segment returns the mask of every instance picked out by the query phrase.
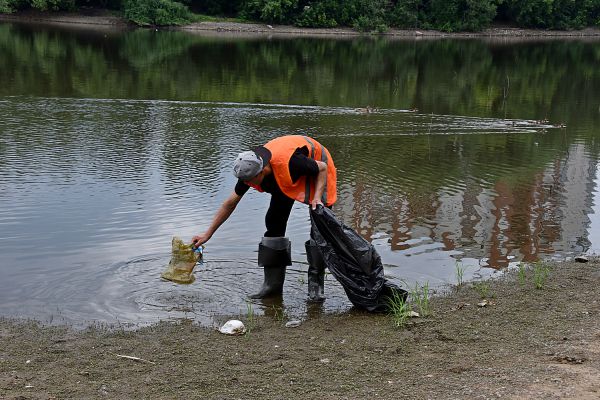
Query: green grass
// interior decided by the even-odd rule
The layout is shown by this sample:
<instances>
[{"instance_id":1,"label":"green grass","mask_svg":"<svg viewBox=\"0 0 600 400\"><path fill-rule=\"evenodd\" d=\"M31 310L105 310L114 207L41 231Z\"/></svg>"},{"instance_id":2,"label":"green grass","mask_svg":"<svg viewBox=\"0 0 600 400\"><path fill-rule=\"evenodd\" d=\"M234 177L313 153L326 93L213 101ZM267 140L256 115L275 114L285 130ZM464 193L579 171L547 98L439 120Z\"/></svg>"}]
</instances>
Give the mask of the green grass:
<instances>
[{"instance_id":1,"label":"green grass","mask_svg":"<svg viewBox=\"0 0 600 400\"><path fill-rule=\"evenodd\" d=\"M535 263L533 271L534 277L534 285L536 289L540 290L544 288L547 278L549 275L550 269L548 265L539 261Z\"/></svg>"},{"instance_id":2,"label":"green grass","mask_svg":"<svg viewBox=\"0 0 600 400\"><path fill-rule=\"evenodd\" d=\"M272 305L273 317L276 321L281 322L285 321L287 318L287 317L282 307L277 307L279 306Z\"/></svg>"},{"instance_id":3,"label":"green grass","mask_svg":"<svg viewBox=\"0 0 600 400\"><path fill-rule=\"evenodd\" d=\"M490 295L490 284L486 282L474 282L473 284L473 288L477 291L482 299L488 298Z\"/></svg>"},{"instance_id":4,"label":"green grass","mask_svg":"<svg viewBox=\"0 0 600 400\"><path fill-rule=\"evenodd\" d=\"M388 298L388 302L389 312L395 326L401 328L405 326L407 322L410 317L411 308L405 300L401 295L394 291L392 296Z\"/></svg>"},{"instance_id":5,"label":"green grass","mask_svg":"<svg viewBox=\"0 0 600 400\"><path fill-rule=\"evenodd\" d=\"M460 261L456 261L455 266L455 270L457 283L457 287L461 287L463 285L464 281L464 276L465 268L461 262Z\"/></svg>"},{"instance_id":6,"label":"green grass","mask_svg":"<svg viewBox=\"0 0 600 400\"><path fill-rule=\"evenodd\" d=\"M522 262L521 261L518 265L518 274L517 272L518 281L521 286L525 285L526 281L526 264L525 264Z\"/></svg>"},{"instance_id":7,"label":"green grass","mask_svg":"<svg viewBox=\"0 0 600 400\"><path fill-rule=\"evenodd\" d=\"M256 319L253 307L251 302L247 301L246 323L246 334L247 338L249 336L256 325Z\"/></svg>"},{"instance_id":8,"label":"green grass","mask_svg":"<svg viewBox=\"0 0 600 400\"><path fill-rule=\"evenodd\" d=\"M419 286L419 284L415 282L415 286L410 292L410 297L412 302L418 309L421 316L424 317L431 315L430 303L430 299L429 282L426 282L423 286Z\"/></svg>"}]
</instances>

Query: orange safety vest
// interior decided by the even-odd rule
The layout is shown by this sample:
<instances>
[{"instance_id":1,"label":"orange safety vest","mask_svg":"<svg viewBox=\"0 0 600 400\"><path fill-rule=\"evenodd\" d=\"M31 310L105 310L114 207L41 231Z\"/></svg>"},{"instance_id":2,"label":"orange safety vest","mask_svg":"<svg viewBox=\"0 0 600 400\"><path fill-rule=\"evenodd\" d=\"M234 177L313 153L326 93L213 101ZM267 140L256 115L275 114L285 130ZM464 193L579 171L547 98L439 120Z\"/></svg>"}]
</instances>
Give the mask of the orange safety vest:
<instances>
[{"instance_id":1,"label":"orange safety vest","mask_svg":"<svg viewBox=\"0 0 600 400\"><path fill-rule=\"evenodd\" d=\"M302 176L295 182L292 181L289 169L289 160L297 149L305 146L308 147L309 153L308 157L315 160L327 163L327 173L322 198L323 205L331 206L337 201L337 191L336 187L337 173L333 160L329 152L325 147L315 140L306 136L294 135L289 135L273 139L264 145L271 153L271 158L270 163L276 182L283 193L288 197L306 204L310 204L315 189L316 177L310 177ZM249 185L259 191L264 191L259 186Z\"/></svg>"}]
</instances>

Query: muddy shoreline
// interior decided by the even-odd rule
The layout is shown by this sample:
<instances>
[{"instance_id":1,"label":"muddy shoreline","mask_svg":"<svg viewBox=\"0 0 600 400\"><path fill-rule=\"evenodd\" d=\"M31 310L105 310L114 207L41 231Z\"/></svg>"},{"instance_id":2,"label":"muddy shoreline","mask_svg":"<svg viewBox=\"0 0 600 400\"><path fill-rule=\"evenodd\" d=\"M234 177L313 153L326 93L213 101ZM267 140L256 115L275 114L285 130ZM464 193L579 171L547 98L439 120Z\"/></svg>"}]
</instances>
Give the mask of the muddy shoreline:
<instances>
[{"instance_id":1,"label":"muddy shoreline","mask_svg":"<svg viewBox=\"0 0 600 400\"><path fill-rule=\"evenodd\" d=\"M134 331L109 330L92 327L80 333L67 327L44 327L37 323L0 319L0 399L125 398L198 398L217 399L246 398L353 399L357 398L408 399L493 399L498 398L591 399L600 396L600 284L600 263L593 261L585 264L570 262L551 265L548 276L539 289L535 287L534 271L529 268L523 281L514 270L486 283L486 290L475 284L465 284L446 295L432 300L430 317L411 319L405 327L397 328L389 316L356 312L310 316L297 328L285 328L286 316L282 313L256 318L253 324L243 317L252 330L245 336L228 336L183 321L179 324L164 323ZM139 362L119 356L124 355L142 358ZM480 307L484 296L488 304Z\"/></svg>"},{"instance_id":2,"label":"muddy shoreline","mask_svg":"<svg viewBox=\"0 0 600 400\"><path fill-rule=\"evenodd\" d=\"M292 26L251 23L227 22L196 22L184 26L163 28L158 29L180 30L202 34L214 34L226 36L275 36L322 37L344 37L369 36L350 28L301 28ZM493 27L480 32L467 32L451 33L428 30L413 29L409 30L391 29L380 36L395 38L480 38L509 39L545 38L560 38L585 39L600 38L600 28L587 28L582 30L568 31L560 31L525 29L506 27ZM88 9L76 13L56 12L23 11L12 14L0 14L0 21L28 22L45 24L96 27L109 27L113 29L121 29L134 28L135 26L116 14L105 10Z\"/></svg>"}]
</instances>

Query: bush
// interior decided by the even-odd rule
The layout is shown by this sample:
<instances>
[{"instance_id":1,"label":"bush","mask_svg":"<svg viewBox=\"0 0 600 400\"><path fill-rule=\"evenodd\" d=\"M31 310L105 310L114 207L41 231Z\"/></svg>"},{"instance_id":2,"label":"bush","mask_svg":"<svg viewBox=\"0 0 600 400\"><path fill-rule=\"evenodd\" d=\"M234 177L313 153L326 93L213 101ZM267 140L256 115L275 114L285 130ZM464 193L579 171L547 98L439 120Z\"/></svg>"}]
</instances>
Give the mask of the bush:
<instances>
[{"instance_id":1,"label":"bush","mask_svg":"<svg viewBox=\"0 0 600 400\"><path fill-rule=\"evenodd\" d=\"M415 28L421 25L420 13L423 8L423 4L422 0L398 0L394 6L390 14L389 21L391 25L401 28Z\"/></svg>"},{"instance_id":2,"label":"bush","mask_svg":"<svg viewBox=\"0 0 600 400\"><path fill-rule=\"evenodd\" d=\"M15 11L16 9L14 2L15 1L9 0L0 0L0 13L11 13Z\"/></svg>"},{"instance_id":3,"label":"bush","mask_svg":"<svg viewBox=\"0 0 600 400\"><path fill-rule=\"evenodd\" d=\"M388 29L386 18L386 14L390 7L390 3L386 0L351 0L346 3L346 7L342 11L342 19L346 19L345 25L349 24L356 29L363 32L370 31L375 31L382 32Z\"/></svg>"},{"instance_id":4,"label":"bush","mask_svg":"<svg viewBox=\"0 0 600 400\"><path fill-rule=\"evenodd\" d=\"M75 4L75 0L31 0L31 7L43 11L47 11L49 10L54 11L65 10L72 11L76 9Z\"/></svg>"},{"instance_id":5,"label":"bush","mask_svg":"<svg viewBox=\"0 0 600 400\"><path fill-rule=\"evenodd\" d=\"M596 25L596 26L600 27L600 0L588 0L585 7L584 12L587 16L586 21L586 26L592 26Z\"/></svg>"},{"instance_id":6,"label":"bush","mask_svg":"<svg viewBox=\"0 0 600 400\"><path fill-rule=\"evenodd\" d=\"M361 32L375 32L382 33L386 32L389 28L387 24L383 18L376 17L374 18L370 16L361 15L353 21L352 26L356 29Z\"/></svg>"},{"instance_id":7,"label":"bush","mask_svg":"<svg viewBox=\"0 0 600 400\"><path fill-rule=\"evenodd\" d=\"M497 2L494 0L465 0L463 6L463 21L461 30L474 31L479 31L489 27L497 14Z\"/></svg>"},{"instance_id":8,"label":"bush","mask_svg":"<svg viewBox=\"0 0 600 400\"><path fill-rule=\"evenodd\" d=\"M120 10L122 7L122 0L75 0L75 4L77 8L81 7L100 8L114 10Z\"/></svg>"},{"instance_id":9,"label":"bush","mask_svg":"<svg viewBox=\"0 0 600 400\"><path fill-rule=\"evenodd\" d=\"M194 11L214 15L238 16L246 19L271 23L293 24L304 27L322 27L351 26L361 31L385 31L388 27L436 29L446 31L477 31L488 27L495 18L504 23L514 23L522 27L549 29L577 29L589 26L600 26L600 0L312 0L80 0L0 0L0 13L9 13L29 7L45 11L73 10L81 6L115 9L122 9L126 18L140 25L168 25L188 23L193 19L188 4Z\"/></svg>"},{"instance_id":10,"label":"bush","mask_svg":"<svg viewBox=\"0 0 600 400\"><path fill-rule=\"evenodd\" d=\"M325 0L323 1L314 1L304 6L300 14L296 20L294 25L305 27L320 27L329 28L339 26L339 8L340 10L339 2L334 0Z\"/></svg>"},{"instance_id":11,"label":"bush","mask_svg":"<svg viewBox=\"0 0 600 400\"><path fill-rule=\"evenodd\" d=\"M387 30L386 12L389 11L390 5L389 0L348 0L343 2L338 0L316 0L303 3L305 4L300 10L298 6L298 1L294 1L293 7L290 6L289 13L285 19L289 22L292 9L296 10L297 16L293 21L295 25L306 27L320 27L351 26L361 31L377 31L382 32ZM284 0L251 0L246 4L257 3L266 3L281 2ZM263 13L258 19L265 20L264 10ZM247 15L251 17L252 13L248 12ZM251 11L247 7L247 11Z\"/></svg>"},{"instance_id":12,"label":"bush","mask_svg":"<svg viewBox=\"0 0 600 400\"><path fill-rule=\"evenodd\" d=\"M127 19L139 25L178 25L187 23L191 21L192 16L188 8L179 2L168 0L125 0L123 4L124 8L124 14Z\"/></svg>"},{"instance_id":13,"label":"bush","mask_svg":"<svg viewBox=\"0 0 600 400\"><path fill-rule=\"evenodd\" d=\"M298 0L245 0L243 3L241 13L242 18L253 20L275 23L286 24L292 24L297 14Z\"/></svg>"},{"instance_id":14,"label":"bush","mask_svg":"<svg viewBox=\"0 0 600 400\"><path fill-rule=\"evenodd\" d=\"M456 18L458 14L458 5L456 0L450 0L447 2L443 0L431 0L428 7L427 18L428 28L446 31L452 31L457 30L457 23Z\"/></svg>"},{"instance_id":15,"label":"bush","mask_svg":"<svg viewBox=\"0 0 600 400\"><path fill-rule=\"evenodd\" d=\"M477 31L489 27L496 15L497 5L495 0L430 0L429 7L426 11L429 27L449 32L456 31Z\"/></svg>"},{"instance_id":16,"label":"bush","mask_svg":"<svg viewBox=\"0 0 600 400\"><path fill-rule=\"evenodd\" d=\"M518 25L523 27L555 29L577 29L598 24L600 12L600 0L506 0L506 5L508 17L517 22Z\"/></svg>"},{"instance_id":17,"label":"bush","mask_svg":"<svg viewBox=\"0 0 600 400\"><path fill-rule=\"evenodd\" d=\"M513 19L520 27L532 27L547 28L551 26L551 19L553 0L507 0L507 3L509 18Z\"/></svg>"},{"instance_id":18,"label":"bush","mask_svg":"<svg viewBox=\"0 0 600 400\"><path fill-rule=\"evenodd\" d=\"M237 16L242 2L241 0L227 0L187 0L183 2L194 12L210 15L227 16Z\"/></svg>"},{"instance_id":19,"label":"bush","mask_svg":"<svg viewBox=\"0 0 600 400\"><path fill-rule=\"evenodd\" d=\"M554 4L553 21L552 27L556 29L579 29L596 24L600 21L600 0L555 0Z\"/></svg>"}]
</instances>

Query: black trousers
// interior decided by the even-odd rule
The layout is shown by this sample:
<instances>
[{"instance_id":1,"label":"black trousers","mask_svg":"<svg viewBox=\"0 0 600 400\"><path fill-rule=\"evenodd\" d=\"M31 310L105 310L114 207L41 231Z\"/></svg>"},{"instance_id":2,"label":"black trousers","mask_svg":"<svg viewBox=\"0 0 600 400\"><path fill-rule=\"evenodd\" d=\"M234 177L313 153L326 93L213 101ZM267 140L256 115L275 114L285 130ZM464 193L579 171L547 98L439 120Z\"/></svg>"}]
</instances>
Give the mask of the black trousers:
<instances>
[{"instance_id":1,"label":"black trousers","mask_svg":"<svg viewBox=\"0 0 600 400\"><path fill-rule=\"evenodd\" d=\"M280 191L276 191L271 194L271 198L270 205L265 217L266 231L264 235L266 237L281 237L285 236L289 216L295 200L292 199L286 196Z\"/></svg>"},{"instance_id":2,"label":"black trousers","mask_svg":"<svg viewBox=\"0 0 600 400\"><path fill-rule=\"evenodd\" d=\"M270 205L265 217L265 224L267 230L264 235L266 237L281 237L285 236L288 219L295 201L284 195L281 191L271 193L271 198ZM311 238L313 238L312 229L311 227ZM331 210L332 206L325 206Z\"/></svg>"}]
</instances>

